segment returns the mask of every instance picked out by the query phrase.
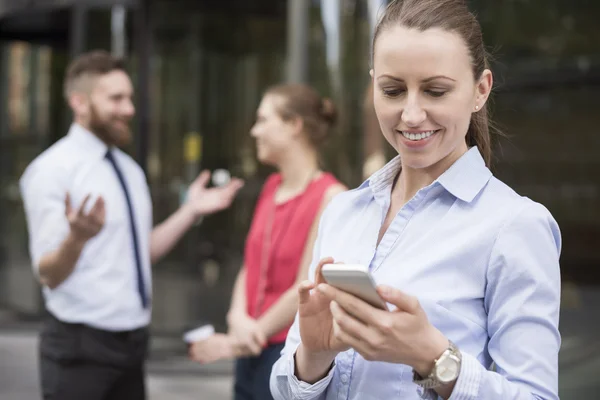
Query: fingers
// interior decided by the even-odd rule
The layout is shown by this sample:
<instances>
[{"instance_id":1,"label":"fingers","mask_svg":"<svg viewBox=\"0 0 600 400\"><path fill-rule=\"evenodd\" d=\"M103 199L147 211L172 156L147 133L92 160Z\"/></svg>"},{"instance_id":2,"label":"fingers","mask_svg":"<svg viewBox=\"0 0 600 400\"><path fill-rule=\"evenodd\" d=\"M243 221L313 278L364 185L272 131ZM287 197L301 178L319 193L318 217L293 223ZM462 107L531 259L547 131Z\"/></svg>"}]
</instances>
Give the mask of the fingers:
<instances>
[{"instance_id":1,"label":"fingers","mask_svg":"<svg viewBox=\"0 0 600 400\"><path fill-rule=\"evenodd\" d=\"M83 216L86 214L84 212L86 205L91 197L91 194L88 194L84 199L81 204L78 210L78 216L82 217Z\"/></svg>"},{"instance_id":2,"label":"fingers","mask_svg":"<svg viewBox=\"0 0 600 400\"><path fill-rule=\"evenodd\" d=\"M421 311L421 307L417 298L413 296L407 294L397 289L390 287L386 285L379 285L377 289L380 295L385 301L390 303L396 306L398 310L406 312L412 314L416 314Z\"/></svg>"},{"instance_id":3,"label":"fingers","mask_svg":"<svg viewBox=\"0 0 600 400\"><path fill-rule=\"evenodd\" d=\"M236 178L229 182L226 186L219 188L214 188L210 190L218 190L221 194L226 202L227 207L231 203L238 192L244 185L244 182L241 180Z\"/></svg>"},{"instance_id":4,"label":"fingers","mask_svg":"<svg viewBox=\"0 0 600 400\"><path fill-rule=\"evenodd\" d=\"M315 287L314 283L308 280L301 282L299 286L298 285L299 300L299 304L305 304L309 302L310 300L310 291Z\"/></svg>"},{"instance_id":5,"label":"fingers","mask_svg":"<svg viewBox=\"0 0 600 400\"><path fill-rule=\"evenodd\" d=\"M205 188L210 180L211 174L208 170L203 170L196 179L193 184L201 186L203 188Z\"/></svg>"},{"instance_id":6,"label":"fingers","mask_svg":"<svg viewBox=\"0 0 600 400\"><path fill-rule=\"evenodd\" d=\"M321 271L324 265L329 264L334 262L334 259L331 257L327 257L320 260L316 268L315 273L314 283L309 280L304 281L300 283L298 287L299 299L299 304L306 304L310 299L310 291L315 288L318 284L326 282L323 277Z\"/></svg>"},{"instance_id":7,"label":"fingers","mask_svg":"<svg viewBox=\"0 0 600 400\"><path fill-rule=\"evenodd\" d=\"M254 340L253 336L246 339L244 344L250 351L253 355L260 355L262 351L262 346Z\"/></svg>"},{"instance_id":8,"label":"fingers","mask_svg":"<svg viewBox=\"0 0 600 400\"><path fill-rule=\"evenodd\" d=\"M192 359L196 361L201 363L205 363L209 357L207 353L207 349L205 345L207 343L200 342L199 343L195 343L190 346L190 351L189 349L190 356Z\"/></svg>"},{"instance_id":9,"label":"fingers","mask_svg":"<svg viewBox=\"0 0 600 400\"><path fill-rule=\"evenodd\" d=\"M229 182L228 187L231 192L235 193L244 186L244 181L240 179L236 178L234 178Z\"/></svg>"},{"instance_id":10,"label":"fingers","mask_svg":"<svg viewBox=\"0 0 600 400\"><path fill-rule=\"evenodd\" d=\"M189 356L194 360L199 362L203 362L204 357L204 353L203 344L202 342L198 343L192 343L189 349Z\"/></svg>"},{"instance_id":11,"label":"fingers","mask_svg":"<svg viewBox=\"0 0 600 400\"><path fill-rule=\"evenodd\" d=\"M65 198L65 212L67 216L71 214L72 210L70 196L70 195L67 191Z\"/></svg>"},{"instance_id":12,"label":"fingers","mask_svg":"<svg viewBox=\"0 0 600 400\"><path fill-rule=\"evenodd\" d=\"M240 343L236 341L236 342L232 344L232 356L236 358L237 358L241 357L245 355L244 348Z\"/></svg>"},{"instance_id":13,"label":"fingers","mask_svg":"<svg viewBox=\"0 0 600 400\"><path fill-rule=\"evenodd\" d=\"M70 225L71 231L76 238L86 241L95 236L101 231L105 223L106 212L104 199L99 195L90 209L86 214L86 208L92 196L91 194L86 195L75 213L72 209L70 195L65 196L65 205L68 206L66 213Z\"/></svg>"},{"instance_id":14,"label":"fingers","mask_svg":"<svg viewBox=\"0 0 600 400\"><path fill-rule=\"evenodd\" d=\"M339 290L327 284L318 284L317 290L332 301L334 301L349 314L368 325L376 324L378 318L380 318L380 311L361 299L341 290Z\"/></svg>"},{"instance_id":15,"label":"fingers","mask_svg":"<svg viewBox=\"0 0 600 400\"><path fill-rule=\"evenodd\" d=\"M256 321L252 319L249 319L241 329L237 330L232 333L240 347L243 348L243 352L250 353L254 355L258 355L262 353L263 349L266 345L267 339L265 335L259 327Z\"/></svg>"},{"instance_id":16,"label":"fingers","mask_svg":"<svg viewBox=\"0 0 600 400\"><path fill-rule=\"evenodd\" d=\"M224 187L220 188L214 188L210 190L218 190L221 195L222 195L225 202L227 206L231 203L238 192L244 185L243 181L239 179L234 179Z\"/></svg>"},{"instance_id":17,"label":"fingers","mask_svg":"<svg viewBox=\"0 0 600 400\"><path fill-rule=\"evenodd\" d=\"M202 347L204 348L197 349L192 352L192 359L198 362L203 364L210 363L214 362L225 357L223 357L219 348L210 348Z\"/></svg>"},{"instance_id":18,"label":"fingers","mask_svg":"<svg viewBox=\"0 0 600 400\"><path fill-rule=\"evenodd\" d=\"M335 260L331 257L327 257L320 260L315 272L315 282L317 285L325 282L325 280L322 275L321 271L324 265L333 263L334 261Z\"/></svg>"},{"instance_id":19,"label":"fingers","mask_svg":"<svg viewBox=\"0 0 600 400\"><path fill-rule=\"evenodd\" d=\"M366 338L372 333L367 326L361 322L355 319L350 315L345 312L342 307L333 300L330 304L330 308L333 318L335 322L342 331L346 333L355 338Z\"/></svg>"},{"instance_id":20,"label":"fingers","mask_svg":"<svg viewBox=\"0 0 600 400\"><path fill-rule=\"evenodd\" d=\"M363 342L359 339L353 336L347 332L339 325L337 321L333 320L333 334L336 340L341 343L352 348L360 353L363 346Z\"/></svg>"},{"instance_id":21,"label":"fingers","mask_svg":"<svg viewBox=\"0 0 600 400\"><path fill-rule=\"evenodd\" d=\"M104 225L106 219L106 215L105 204L104 200L101 196L100 200L101 200L98 211L98 216L100 220L102 225Z\"/></svg>"},{"instance_id":22,"label":"fingers","mask_svg":"<svg viewBox=\"0 0 600 400\"><path fill-rule=\"evenodd\" d=\"M250 351L243 344L237 340L236 341L232 343L232 356L237 358L246 356L251 355Z\"/></svg>"},{"instance_id":23,"label":"fingers","mask_svg":"<svg viewBox=\"0 0 600 400\"><path fill-rule=\"evenodd\" d=\"M258 354L250 348L247 344L243 343L239 343L236 347L234 351L235 356L238 357L245 357L256 356L260 354L259 352Z\"/></svg>"},{"instance_id":24,"label":"fingers","mask_svg":"<svg viewBox=\"0 0 600 400\"><path fill-rule=\"evenodd\" d=\"M102 225L104 224L105 216L105 203L102 197L101 196L97 198L97 199L93 206L88 215L94 218L95 222L100 224Z\"/></svg>"},{"instance_id":25,"label":"fingers","mask_svg":"<svg viewBox=\"0 0 600 400\"><path fill-rule=\"evenodd\" d=\"M267 343L267 339L264 333L260 330L255 330L253 334L254 339L256 343L260 346L261 350L265 347Z\"/></svg>"},{"instance_id":26,"label":"fingers","mask_svg":"<svg viewBox=\"0 0 600 400\"><path fill-rule=\"evenodd\" d=\"M196 361L202 363L209 363L217 361L221 359L232 357L234 353L233 346L234 346L231 338L223 334L215 334L209 338L199 342L193 343L190 347L189 353L191 358Z\"/></svg>"}]
</instances>

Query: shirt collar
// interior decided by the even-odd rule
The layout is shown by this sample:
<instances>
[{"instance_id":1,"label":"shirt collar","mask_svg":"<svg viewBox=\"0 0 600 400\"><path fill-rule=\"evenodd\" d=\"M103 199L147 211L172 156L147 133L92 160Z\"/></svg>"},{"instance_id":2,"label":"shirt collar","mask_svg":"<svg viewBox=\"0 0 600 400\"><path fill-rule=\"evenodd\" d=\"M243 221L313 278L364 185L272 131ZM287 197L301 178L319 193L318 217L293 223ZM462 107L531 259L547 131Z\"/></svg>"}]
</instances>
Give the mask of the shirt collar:
<instances>
[{"instance_id":1,"label":"shirt collar","mask_svg":"<svg viewBox=\"0 0 600 400\"><path fill-rule=\"evenodd\" d=\"M437 180L446 190L456 197L466 202L471 202L485 186L492 176L491 171L487 168L478 148L474 145L446 171L440 176Z\"/></svg>"},{"instance_id":2,"label":"shirt collar","mask_svg":"<svg viewBox=\"0 0 600 400\"><path fill-rule=\"evenodd\" d=\"M369 186L374 193L376 193L386 189L387 188L392 185L393 181L401 168L401 160L399 155L398 155L386 164L386 165L376 172L359 187L362 188Z\"/></svg>"},{"instance_id":3,"label":"shirt collar","mask_svg":"<svg viewBox=\"0 0 600 400\"><path fill-rule=\"evenodd\" d=\"M70 128L68 133L68 137L77 142L78 146L81 151L86 152L91 157L96 157L103 158L109 149L109 148L105 143L89 130L77 123L73 123Z\"/></svg>"},{"instance_id":4,"label":"shirt collar","mask_svg":"<svg viewBox=\"0 0 600 400\"><path fill-rule=\"evenodd\" d=\"M470 202L475 198L488 182L492 175L491 171L487 168L478 148L475 146L470 149L462 156L431 185L438 183L447 191L457 198L466 202ZM396 156L381 169L373 174L373 175L359 187L362 188L369 186L374 194L389 189L401 167L401 163L400 156Z\"/></svg>"}]
</instances>

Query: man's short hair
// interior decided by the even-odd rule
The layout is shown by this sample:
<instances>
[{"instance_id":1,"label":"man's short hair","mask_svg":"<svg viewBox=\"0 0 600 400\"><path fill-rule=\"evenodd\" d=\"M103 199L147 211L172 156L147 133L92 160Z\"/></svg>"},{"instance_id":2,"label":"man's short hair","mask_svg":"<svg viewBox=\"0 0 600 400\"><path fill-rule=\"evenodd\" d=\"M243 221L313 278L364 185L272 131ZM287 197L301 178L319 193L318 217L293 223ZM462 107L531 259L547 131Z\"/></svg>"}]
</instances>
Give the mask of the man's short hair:
<instances>
[{"instance_id":1,"label":"man's short hair","mask_svg":"<svg viewBox=\"0 0 600 400\"><path fill-rule=\"evenodd\" d=\"M103 50L96 50L79 55L68 66L64 82L64 96L68 99L69 95L75 91L86 91L91 90L90 84L93 79L111 72L117 70L126 72L126 67L123 59L115 57L108 52Z\"/></svg>"}]
</instances>

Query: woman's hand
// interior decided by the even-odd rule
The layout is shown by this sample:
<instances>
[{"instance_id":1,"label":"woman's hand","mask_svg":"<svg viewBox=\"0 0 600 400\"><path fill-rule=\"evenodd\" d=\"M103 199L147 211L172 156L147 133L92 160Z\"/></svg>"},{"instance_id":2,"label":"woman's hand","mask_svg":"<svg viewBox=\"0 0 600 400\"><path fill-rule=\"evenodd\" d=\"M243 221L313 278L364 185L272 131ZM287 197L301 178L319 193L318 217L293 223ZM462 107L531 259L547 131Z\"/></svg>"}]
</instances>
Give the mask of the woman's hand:
<instances>
[{"instance_id":1,"label":"woman's hand","mask_svg":"<svg viewBox=\"0 0 600 400\"><path fill-rule=\"evenodd\" d=\"M191 359L200 363L205 364L215 362L220 360L251 356L252 354L245 346L245 345L239 342L234 336L220 333L217 333L206 339L192 344L189 349L189 355Z\"/></svg>"},{"instance_id":2,"label":"woman's hand","mask_svg":"<svg viewBox=\"0 0 600 400\"><path fill-rule=\"evenodd\" d=\"M330 307L333 318L333 335L337 342L353 348L366 360L405 364L411 366L422 376L427 376L433 368L434 362L449 346L448 339L428 321L427 317L417 298L406 294L394 288L383 286L378 286L378 292L385 301L398 307L393 311L385 311L377 309L354 296L326 284L320 284L317 289L330 301Z\"/></svg>"},{"instance_id":3,"label":"woman's hand","mask_svg":"<svg viewBox=\"0 0 600 400\"><path fill-rule=\"evenodd\" d=\"M230 359L235 357L235 339L228 335L220 333L217 333L206 339L192 344L189 349L189 357L193 360L203 364L210 363L223 359Z\"/></svg>"},{"instance_id":4,"label":"woman's hand","mask_svg":"<svg viewBox=\"0 0 600 400\"><path fill-rule=\"evenodd\" d=\"M245 354L257 356L261 354L267 343L267 339L260 327L258 321L252 318L245 313L238 313L230 318L229 329L230 333L237 341L237 346L240 347L239 351Z\"/></svg>"},{"instance_id":5,"label":"woman's hand","mask_svg":"<svg viewBox=\"0 0 600 400\"><path fill-rule=\"evenodd\" d=\"M315 274L315 282L307 281L302 282L299 287L299 326L303 349L309 353L334 352L339 352L347 350L350 346L340 341L334 334L334 330L333 317L330 308L330 299L322 293L318 291L310 292L317 285L323 284L324 280L320 271L324 265L335 262L332 258L323 258L318 265Z\"/></svg>"}]
</instances>

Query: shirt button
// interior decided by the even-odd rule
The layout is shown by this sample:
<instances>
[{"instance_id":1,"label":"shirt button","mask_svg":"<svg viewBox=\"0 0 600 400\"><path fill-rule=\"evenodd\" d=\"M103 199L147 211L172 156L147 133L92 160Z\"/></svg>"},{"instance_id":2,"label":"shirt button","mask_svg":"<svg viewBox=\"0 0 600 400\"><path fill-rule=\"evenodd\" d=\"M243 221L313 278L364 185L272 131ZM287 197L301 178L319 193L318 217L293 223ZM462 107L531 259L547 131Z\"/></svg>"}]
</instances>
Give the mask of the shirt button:
<instances>
[{"instance_id":1,"label":"shirt button","mask_svg":"<svg viewBox=\"0 0 600 400\"><path fill-rule=\"evenodd\" d=\"M346 374L342 374L340 378L342 382L342 383L346 384L348 381L348 375Z\"/></svg>"}]
</instances>

